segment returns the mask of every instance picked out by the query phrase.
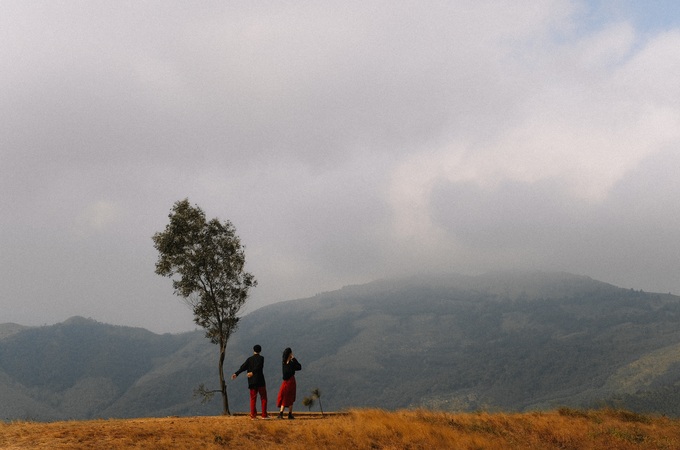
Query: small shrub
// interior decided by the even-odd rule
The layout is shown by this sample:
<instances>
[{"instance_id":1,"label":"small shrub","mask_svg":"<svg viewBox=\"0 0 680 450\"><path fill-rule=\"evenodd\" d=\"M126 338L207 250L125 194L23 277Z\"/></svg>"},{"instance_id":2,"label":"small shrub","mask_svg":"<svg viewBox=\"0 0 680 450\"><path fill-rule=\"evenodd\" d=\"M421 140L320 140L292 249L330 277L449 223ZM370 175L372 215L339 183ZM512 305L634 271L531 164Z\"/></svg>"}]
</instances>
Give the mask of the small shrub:
<instances>
[{"instance_id":1,"label":"small shrub","mask_svg":"<svg viewBox=\"0 0 680 450\"><path fill-rule=\"evenodd\" d=\"M303 401L302 402L303 405L308 407L309 411L310 411L314 404L314 399L311 397L304 397Z\"/></svg>"}]
</instances>

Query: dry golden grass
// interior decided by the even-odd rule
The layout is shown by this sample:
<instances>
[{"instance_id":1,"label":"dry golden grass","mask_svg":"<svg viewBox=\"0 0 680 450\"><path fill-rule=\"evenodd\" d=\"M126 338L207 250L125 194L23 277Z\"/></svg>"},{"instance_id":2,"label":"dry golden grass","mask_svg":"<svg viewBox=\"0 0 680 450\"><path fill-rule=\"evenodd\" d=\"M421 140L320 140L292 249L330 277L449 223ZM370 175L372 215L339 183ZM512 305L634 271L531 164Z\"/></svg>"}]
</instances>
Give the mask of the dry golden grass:
<instances>
[{"instance_id":1,"label":"dry golden grass","mask_svg":"<svg viewBox=\"0 0 680 450\"><path fill-rule=\"evenodd\" d=\"M19 422L0 424L0 448L5 449L223 449L231 448L248 449L333 448L352 449L661 449L680 449L680 420L639 415L624 411L612 410L585 411L562 409L552 412L514 414L490 413L453 414L418 410L391 412L376 410L352 410L346 414L325 416L299 414L297 420L251 420L247 417L205 417L55 422L51 423Z\"/></svg>"}]
</instances>

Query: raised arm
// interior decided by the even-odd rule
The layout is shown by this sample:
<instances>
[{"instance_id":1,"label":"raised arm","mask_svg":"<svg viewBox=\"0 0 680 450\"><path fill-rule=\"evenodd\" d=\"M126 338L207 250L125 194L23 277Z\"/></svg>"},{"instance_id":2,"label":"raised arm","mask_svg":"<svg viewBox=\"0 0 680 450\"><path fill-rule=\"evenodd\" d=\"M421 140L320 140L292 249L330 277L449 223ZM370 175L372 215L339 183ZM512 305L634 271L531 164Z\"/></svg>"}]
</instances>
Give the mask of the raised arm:
<instances>
[{"instance_id":1,"label":"raised arm","mask_svg":"<svg viewBox=\"0 0 680 450\"><path fill-rule=\"evenodd\" d=\"M293 358L290 363L296 372L302 369L301 365L297 360L296 358Z\"/></svg>"}]
</instances>

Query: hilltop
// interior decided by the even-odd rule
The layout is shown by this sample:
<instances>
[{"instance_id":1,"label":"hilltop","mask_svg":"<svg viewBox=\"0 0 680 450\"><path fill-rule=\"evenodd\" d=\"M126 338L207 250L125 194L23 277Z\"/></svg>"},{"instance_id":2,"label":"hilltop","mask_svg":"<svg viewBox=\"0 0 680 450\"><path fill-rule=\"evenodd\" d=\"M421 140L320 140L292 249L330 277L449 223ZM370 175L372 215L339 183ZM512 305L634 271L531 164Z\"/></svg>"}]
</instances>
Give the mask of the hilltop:
<instances>
[{"instance_id":1,"label":"hilltop","mask_svg":"<svg viewBox=\"0 0 680 450\"><path fill-rule=\"evenodd\" d=\"M667 449L680 447L680 421L665 418L644 416L618 410L584 411L563 409L555 412L515 414L492 414L484 413L452 414L421 411L386 412L381 410L353 410L344 415L324 418L301 418L294 421L284 420L252 421L244 417L206 417L118 420L78 422L74 421L43 424L22 422L0 425L0 449L46 448L93 449L106 448L112 450L134 448L184 449L189 448L214 449L234 448L245 449L335 448L340 449L475 449L622 449Z\"/></svg>"}]
</instances>

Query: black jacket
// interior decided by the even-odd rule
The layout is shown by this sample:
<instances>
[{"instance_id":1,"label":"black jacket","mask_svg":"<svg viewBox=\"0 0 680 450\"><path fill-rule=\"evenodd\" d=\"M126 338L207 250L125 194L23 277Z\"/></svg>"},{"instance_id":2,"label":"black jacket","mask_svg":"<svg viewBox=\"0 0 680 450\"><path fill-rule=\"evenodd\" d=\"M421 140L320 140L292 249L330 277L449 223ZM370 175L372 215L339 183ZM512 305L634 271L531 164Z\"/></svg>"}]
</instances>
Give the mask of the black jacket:
<instances>
[{"instance_id":1,"label":"black jacket","mask_svg":"<svg viewBox=\"0 0 680 450\"><path fill-rule=\"evenodd\" d=\"M266 384L263 372L264 362L264 358L258 354L254 354L247 359L235 373L237 376L243 372L252 372L253 376L248 379L248 387L251 389L266 386Z\"/></svg>"},{"instance_id":2,"label":"black jacket","mask_svg":"<svg viewBox=\"0 0 680 450\"><path fill-rule=\"evenodd\" d=\"M301 370L301 365L295 357L288 363L283 363L282 366L283 380L287 380L294 376L295 372Z\"/></svg>"}]
</instances>

